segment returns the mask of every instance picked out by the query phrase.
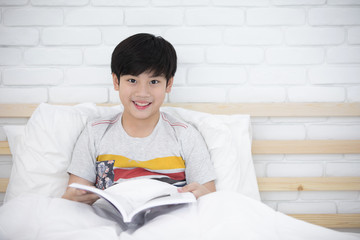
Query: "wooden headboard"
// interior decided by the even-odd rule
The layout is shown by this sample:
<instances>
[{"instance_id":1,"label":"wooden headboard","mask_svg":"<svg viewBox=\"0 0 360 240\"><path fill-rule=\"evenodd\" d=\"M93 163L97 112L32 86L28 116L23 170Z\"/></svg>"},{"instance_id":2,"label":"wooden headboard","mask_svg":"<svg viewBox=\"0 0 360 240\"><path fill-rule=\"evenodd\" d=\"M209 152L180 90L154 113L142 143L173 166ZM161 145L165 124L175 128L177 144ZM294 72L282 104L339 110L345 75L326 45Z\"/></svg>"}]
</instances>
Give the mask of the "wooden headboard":
<instances>
[{"instance_id":1,"label":"wooden headboard","mask_svg":"<svg viewBox=\"0 0 360 240\"><path fill-rule=\"evenodd\" d=\"M225 103L184 103L179 104L164 104L170 106L181 107L194 110L216 114L249 114L253 117L355 117L360 117L360 103ZM253 140L252 151L253 154L352 154L360 153L360 140ZM360 191L360 177L352 176L354 177L259 177L258 182L260 191L338 191ZM299 219L330 228L360 228L360 214L288 214ZM0 104L0 117L5 118L29 118L38 104ZM8 144L5 140L0 143L0 155L11 155ZM0 192L5 192L9 180L5 178L0 178Z\"/></svg>"}]
</instances>

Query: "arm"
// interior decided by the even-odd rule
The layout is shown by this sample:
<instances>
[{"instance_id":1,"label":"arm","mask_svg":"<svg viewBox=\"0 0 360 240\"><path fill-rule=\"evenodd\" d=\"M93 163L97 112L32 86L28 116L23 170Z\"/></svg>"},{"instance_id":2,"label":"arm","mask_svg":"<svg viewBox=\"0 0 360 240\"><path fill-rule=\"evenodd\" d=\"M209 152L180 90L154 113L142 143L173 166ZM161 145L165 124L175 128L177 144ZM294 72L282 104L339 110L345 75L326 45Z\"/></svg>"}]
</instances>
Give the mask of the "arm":
<instances>
[{"instance_id":1,"label":"arm","mask_svg":"<svg viewBox=\"0 0 360 240\"><path fill-rule=\"evenodd\" d=\"M94 203L99 197L95 194L91 193L89 193L86 191L69 187L68 186L65 192L62 197L62 198L74 201L85 203L90 205ZM95 185L91 182L87 180L72 174L70 174L70 176L68 184L74 183L78 183L91 186Z\"/></svg>"},{"instance_id":2,"label":"arm","mask_svg":"<svg viewBox=\"0 0 360 240\"><path fill-rule=\"evenodd\" d=\"M190 192L194 194L197 199L202 196L212 192L215 192L216 190L215 184L213 180L202 185L198 183L191 183L183 187L178 189L179 192Z\"/></svg>"}]
</instances>

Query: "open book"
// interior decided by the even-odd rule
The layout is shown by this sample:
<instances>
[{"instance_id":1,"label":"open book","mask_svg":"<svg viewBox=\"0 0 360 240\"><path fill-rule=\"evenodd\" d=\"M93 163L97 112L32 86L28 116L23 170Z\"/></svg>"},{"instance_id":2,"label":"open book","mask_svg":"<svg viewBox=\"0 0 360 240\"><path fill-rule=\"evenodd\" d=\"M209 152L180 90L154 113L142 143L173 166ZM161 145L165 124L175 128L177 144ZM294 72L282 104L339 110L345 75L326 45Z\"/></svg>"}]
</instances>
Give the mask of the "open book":
<instances>
[{"instance_id":1,"label":"open book","mask_svg":"<svg viewBox=\"0 0 360 240\"><path fill-rule=\"evenodd\" d=\"M75 183L70 184L69 187L77 188L80 189L97 194L101 198L92 205L100 208L108 214L111 214L113 219L117 220L121 219L125 225L129 226L129 223L134 223L134 225L139 225L143 224L145 216L151 212L159 214L160 210L168 211L169 207L181 204L196 202L196 198L193 194L188 192L184 193L179 193L176 187L167 183L158 180L148 179L136 179L122 182L114 185L104 190L93 187Z\"/></svg>"}]
</instances>

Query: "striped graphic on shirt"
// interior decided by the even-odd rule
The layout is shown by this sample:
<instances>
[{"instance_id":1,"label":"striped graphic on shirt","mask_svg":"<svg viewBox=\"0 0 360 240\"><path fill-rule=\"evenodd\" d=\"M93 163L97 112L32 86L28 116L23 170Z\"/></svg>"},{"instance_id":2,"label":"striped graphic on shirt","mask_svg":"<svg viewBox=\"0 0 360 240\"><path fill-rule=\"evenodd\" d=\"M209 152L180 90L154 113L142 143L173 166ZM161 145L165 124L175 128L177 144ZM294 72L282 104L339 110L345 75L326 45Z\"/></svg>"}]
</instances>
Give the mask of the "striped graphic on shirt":
<instances>
[{"instance_id":1,"label":"striped graphic on shirt","mask_svg":"<svg viewBox=\"0 0 360 240\"><path fill-rule=\"evenodd\" d=\"M98 162L103 161L115 160L114 167L114 181L121 179L126 179L146 176L156 178L167 178L172 180L174 184L185 181L185 164L184 160L180 157L175 156L159 158L152 159L145 161L140 161L132 160L123 156L119 155L106 154L104 155L100 155L96 158Z\"/></svg>"},{"instance_id":2,"label":"striped graphic on shirt","mask_svg":"<svg viewBox=\"0 0 360 240\"><path fill-rule=\"evenodd\" d=\"M170 122L170 120L168 120L166 116L162 113L161 112L162 119L166 122L171 126L179 126L185 128L189 127L185 124L180 122Z\"/></svg>"},{"instance_id":3,"label":"striped graphic on shirt","mask_svg":"<svg viewBox=\"0 0 360 240\"><path fill-rule=\"evenodd\" d=\"M115 119L111 120L100 120L92 123L91 126L95 126L101 124L113 124L117 122L120 118L120 113Z\"/></svg>"}]
</instances>

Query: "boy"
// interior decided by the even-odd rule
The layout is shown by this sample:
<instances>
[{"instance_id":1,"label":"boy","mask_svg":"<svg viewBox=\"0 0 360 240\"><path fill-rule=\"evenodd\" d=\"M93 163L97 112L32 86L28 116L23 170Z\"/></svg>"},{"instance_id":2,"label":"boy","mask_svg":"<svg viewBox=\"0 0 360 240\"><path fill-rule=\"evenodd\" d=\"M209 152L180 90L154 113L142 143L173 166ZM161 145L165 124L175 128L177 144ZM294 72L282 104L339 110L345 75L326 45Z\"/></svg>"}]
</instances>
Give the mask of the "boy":
<instances>
[{"instance_id":1,"label":"boy","mask_svg":"<svg viewBox=\"0 0 360 240\"><path fill-rule=\"evenodd\" d=\"M145 177L158 179L180 187L179 192L192 192L197 198L205 194L215 191L215 174L205 142L198 131L190 125L177 119L170 115L159 110L167 93L171 91L177 64L177 59L175 50L171 44L162 38L149 34L136 34L119 43L112 55L111 66L114 89L118 92L124 111L111 118L90 122L80 136L75 146L71 163L68 169L70 175L69 184L75 182L98 187L103 189L110 186L115 182L133 178ZM62 198L90 204L98 199L97 195L73 188L68 188Z\"/></svg>"}]
</instances>

